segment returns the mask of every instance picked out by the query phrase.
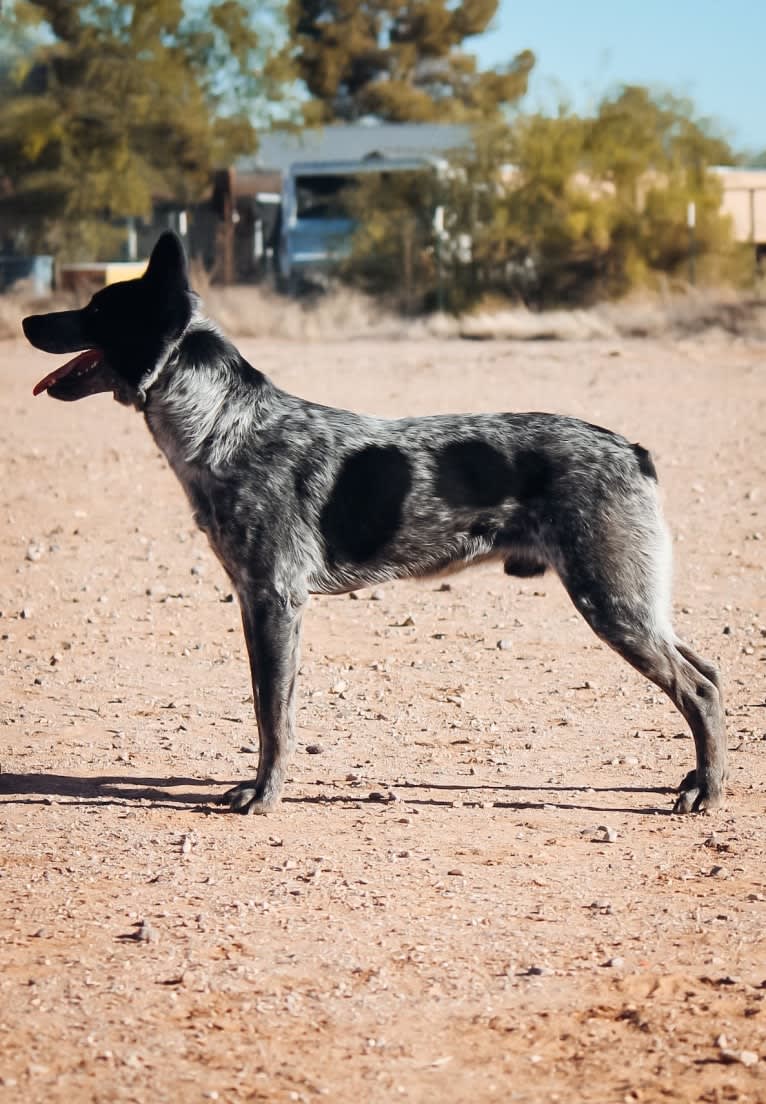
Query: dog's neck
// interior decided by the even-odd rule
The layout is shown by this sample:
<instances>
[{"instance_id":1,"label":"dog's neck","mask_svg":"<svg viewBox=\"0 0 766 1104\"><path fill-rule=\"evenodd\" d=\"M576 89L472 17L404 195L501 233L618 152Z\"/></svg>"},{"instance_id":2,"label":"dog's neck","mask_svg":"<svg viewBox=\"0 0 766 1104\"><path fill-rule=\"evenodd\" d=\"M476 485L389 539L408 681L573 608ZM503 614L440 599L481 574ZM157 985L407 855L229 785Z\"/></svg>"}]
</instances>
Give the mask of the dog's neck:
<instances>
[{"instance_id":1,"label":"dog's neck","mask_svg":"<svg viewBox=\"0 0 766 1104\"><path fill-rule=\"evenodd\" d=\"M265 376L246 362L237 349L223 336L214 323L200 315L195 315L181 337L142 385L141 406L156 442L177 470L180 463L217 469L223 466L245 445L247 438L255 432L267 406L272 386Z\"/></svg>"}]
</instances>

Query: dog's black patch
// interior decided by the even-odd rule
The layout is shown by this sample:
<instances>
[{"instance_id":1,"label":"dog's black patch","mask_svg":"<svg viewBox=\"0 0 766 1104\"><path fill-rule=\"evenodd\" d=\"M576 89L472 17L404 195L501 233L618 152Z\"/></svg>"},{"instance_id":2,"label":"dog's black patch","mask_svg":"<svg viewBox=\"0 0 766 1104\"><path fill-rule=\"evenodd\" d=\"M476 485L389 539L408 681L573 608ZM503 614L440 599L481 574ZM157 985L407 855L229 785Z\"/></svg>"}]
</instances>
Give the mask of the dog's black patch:
<instances>
[{"instance_id":1,"label":"dog's black patch","mask_svg":"<svg viewBox=\"0 0 766 1104\"><path fill-rule=\"evenodd\" d=\"M214 331L209 329L193 329L185 334L182 340L180 348L190 364L203 366L217 362L221 357L221 336Z\"/></svg>"},{"instance_id":2,"label":"dog's black patch","mask_svg":"<svg viewBox=\"0 0 766 1104\"><path fill-rule=\"evenodd\" d=\"M550 459L540 451L530 449L519 451L515 457L516 496L520 502L528 502L544 496L549 492L554 474L554 468Z\"/></svg>"},{"instance_id":3,"label":"dog's black patch","mask_svg":"<svg viewBox=\"0 0 766 1104\"><path fill-rule=\"evenodd\" d=\"M455 507L485 508L497 505L514 493L513 480L513 469L507 458L491 445L480 439L449 443L437 454L436 494L449 505Z\"/></svg>"},{"instance_id":4,"label":"dog's black patch","mask_svg":"<svg viewBox=\"0 0 766 1104\"><path fill-rule=\"evenodd\" d=\"M636 442L632 447L637 458L640 471L646 477L658 483L658 475L652 458L648 450Z\"/></svg>"},{"instance_id":5,"label":"dog's black patch","mask_svg":"<svg viewBox=\"0 0 766 1104\"><path fill-rule=\"evenodd\" d=\"M542 452L530 449L518 450L512 463L498 450L483 440L476 439L448 444L438 453L435 493L451 507L484 508L496 506L510 497L524 503L547 495L554 474L552 462ZM484 535L471 529L471 535Z\"/></svg>"},{"instance_id":6,"label":"dog's black patch","mask_svg":"<svg viewBox=\"0 0 766 1104\"><path fill-rule=\"evenodd\" d=\"M215 363L224 356L240 378L250 386L265 383L265 376L238 353L233 357L227 355L230 349L217 332L207 329L194 329L185 334L181 343L181 351L191 364L201 366Z\"/></svg>"},{"instance_id":7,"label":"dog's black patch","mask_svg":"<svg viewBox=\"0 0 766 1104\"><path fill-rule=\"evenodd\" d=\"M320 528L326 544L328 561L344 560L360 563L373 559L389 543L401 526L404 502L412 486L410 462L402 451L394 446L369 446L345 458L329 498L321 512Z\"/></svg>"}]
</instances>

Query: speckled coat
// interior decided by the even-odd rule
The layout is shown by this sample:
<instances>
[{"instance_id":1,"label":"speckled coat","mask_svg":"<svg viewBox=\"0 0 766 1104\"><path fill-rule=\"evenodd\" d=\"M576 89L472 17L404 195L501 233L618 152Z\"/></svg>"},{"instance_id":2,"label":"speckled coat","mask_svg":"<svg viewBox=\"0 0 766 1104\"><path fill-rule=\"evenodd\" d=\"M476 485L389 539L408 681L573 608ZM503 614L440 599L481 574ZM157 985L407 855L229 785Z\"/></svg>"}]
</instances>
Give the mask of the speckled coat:
<instances>
[{"instance_id":1,"label":"speckled coat","mask_svg":"<svg viewBox=\"0 0 766 1104\"><path fill-rule=\"evenodd\" d=\"M232 809L265 812L277 805L294 741L295 693L302 612L310 593L337 593L401 577L431 575L490 559L500 560L508 574L530 576L554 569L580 612L601 638L665 691L691 726L698 764L683 780L675 808L679 812L714 808L722 801L725 764L723 713L718 672L674 635L670 612L670 544L659 506L656 472L648 451L615 433L577 419L537 412L384 419L311 403L280 390L197 311L196 298L188 287L183 252L176 238L165 234L155 249L145 277L101 290L84 310L27 318L24 329L33 344L50 351L89 350L38 384L56 398L73 399L105 389L143 411L150 430L185 489L197 520L229 575L239 597L250 661L260 738L259 774L225 795Z\"/></svg>"}]
</instances>

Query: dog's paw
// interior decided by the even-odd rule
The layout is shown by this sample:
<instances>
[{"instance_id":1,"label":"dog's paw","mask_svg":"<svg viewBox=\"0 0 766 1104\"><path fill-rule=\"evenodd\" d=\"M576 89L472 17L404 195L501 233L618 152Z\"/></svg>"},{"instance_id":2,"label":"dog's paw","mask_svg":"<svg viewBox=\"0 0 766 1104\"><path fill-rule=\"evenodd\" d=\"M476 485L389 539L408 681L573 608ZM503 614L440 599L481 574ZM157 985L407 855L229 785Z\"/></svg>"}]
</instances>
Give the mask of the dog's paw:
<instances>
[{"instance_id":1,"label":"dog's paw","mask_svg":"<svg viewBox=\"0 0 766 1104\"><path fill-rule=\"evenodd\" d=\"M225 793L221 799L221 804L228 805L231 811L245 815L258 814L264 814L272 811L279 805L279 795L268 791L254 782L246 782L238 785Z\"/></svg>"},{"instance_id":2,"label":"dog's paw","mask_svg":"<svg viewBox=\"0 0 766 1104\"><path fill-rule=\"evenodd\" d=\"M723 788L706 792L697 785L697 771L691 770L684 778L679 787L679 794L673 806L673 812L678 814L711 812L721 807L724 799Z\"/></svg>"}]
</instances>

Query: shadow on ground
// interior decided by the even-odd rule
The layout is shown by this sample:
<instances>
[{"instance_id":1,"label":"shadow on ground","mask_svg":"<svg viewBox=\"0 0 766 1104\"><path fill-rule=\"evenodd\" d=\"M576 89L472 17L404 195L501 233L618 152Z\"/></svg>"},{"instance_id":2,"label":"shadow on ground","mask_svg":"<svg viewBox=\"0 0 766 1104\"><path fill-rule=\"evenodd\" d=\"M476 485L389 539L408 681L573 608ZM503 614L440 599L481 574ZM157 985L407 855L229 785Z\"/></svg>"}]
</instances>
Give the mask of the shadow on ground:
<instances>
[{"instance_id":1,"label":"shadow on ground","mask_svg":"<svg viewBox=\"0 0 766 1104\"><path fill-rule=\"evenodd\" d=\"M634 807L607 803L556 800L557 795L670 794L669 788L624 786L604 787L549 785L544 786L453 784L430 782L417 783L403 782L381 792L327 792L331 782L318 794L286 795L284 804L335 804L355 806L374 804L383 805L403 801L410 805L454 807L456 799L445 795L451 793L464 795L460 802L460 808L484 807L489 803L492 808L519 810L578 810L602 813L627 813L645 815L669 814L669 810L655 805ZM117 805L149 804L168 808L189 809L206 813L226 811L221 805L222 793L237 782L172 776L156 778L125 776L78 776L31 774L0 774L0 803L43 804L62 803ZM513 799L512 794L545 794L537 800ZM497 793L505 795L503 799L493 798L488 801L480 795ZM427 796L434 790L438 796Z\"/></svg>"}]
</instances>

